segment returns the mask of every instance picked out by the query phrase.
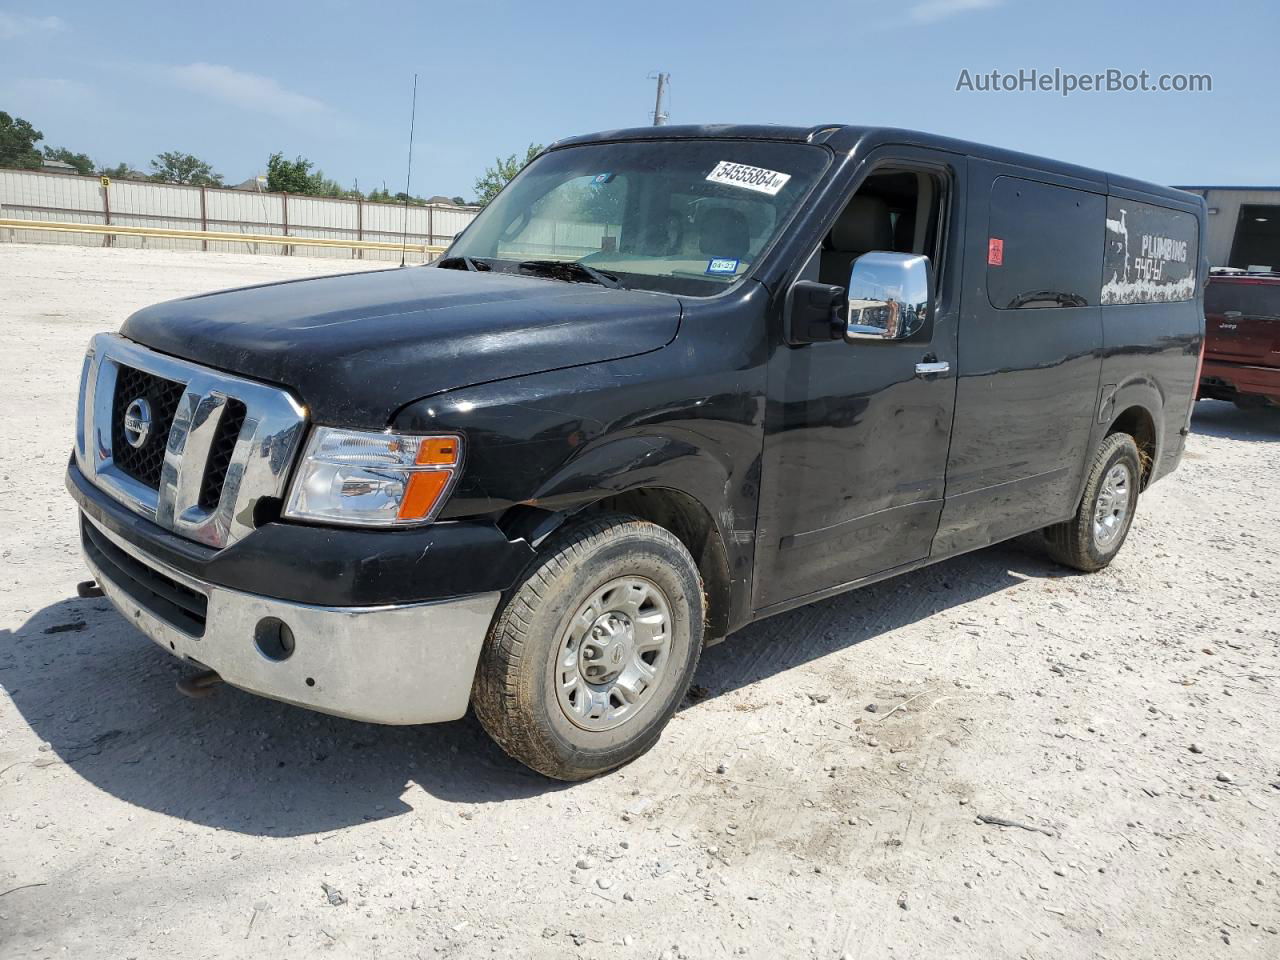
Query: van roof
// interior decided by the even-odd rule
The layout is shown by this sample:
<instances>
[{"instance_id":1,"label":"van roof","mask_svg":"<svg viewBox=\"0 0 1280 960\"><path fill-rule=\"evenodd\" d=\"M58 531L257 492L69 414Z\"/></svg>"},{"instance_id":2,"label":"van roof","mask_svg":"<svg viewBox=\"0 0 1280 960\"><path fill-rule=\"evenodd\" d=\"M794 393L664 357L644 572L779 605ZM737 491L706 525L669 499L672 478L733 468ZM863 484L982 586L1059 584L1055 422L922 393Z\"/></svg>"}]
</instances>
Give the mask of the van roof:
<instances>
[{"instance_id":1,"label":"van roof","mask_svg":"<svg viewBox=\"0 0 1280 960\"><path fill-rule=\"evenodd\" d=\"M576 136L556 141L550 148L605 142L682 139L748 139L823 144L840 153L888 144L912 145L978 157L996 162L1035 169L1082 181L1104 192L1124 191L1173 202L1184 208L1204 208L1203 197L1176 188L1134 179L1052 159L987 145L906 129L838 124L821 124L809 127L765 124L714 124L710 125L671 125L628 128Z\"/></svg>"}]
</instances>

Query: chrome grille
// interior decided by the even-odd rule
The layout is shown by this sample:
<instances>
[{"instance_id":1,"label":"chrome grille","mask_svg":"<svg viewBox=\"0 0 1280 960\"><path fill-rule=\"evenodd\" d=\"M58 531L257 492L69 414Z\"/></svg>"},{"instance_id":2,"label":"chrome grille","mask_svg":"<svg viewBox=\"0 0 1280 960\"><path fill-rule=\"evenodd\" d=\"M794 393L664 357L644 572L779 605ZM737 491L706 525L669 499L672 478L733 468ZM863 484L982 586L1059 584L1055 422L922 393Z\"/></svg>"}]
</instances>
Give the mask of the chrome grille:
<instances>
[{"instance_id":1,"label":"chrome grille","mask_svg":"<svg viewBox=\"0 0 1280 960\"><path fill-rule=\"evenodd\" d=\"M306 421L305 411L287 390L229 375L152 351L116 335L102 333L93 339L84 367L77 426L77 462L87 478L136 513L184 537L216 547L227 546L250 532L257 503L265 498L283 498L288 472L302 439ZM151 428L144 442L135 448L127 440L124 422L125 411L141 396L149 406Z\"/></svg>"},{"instance_id":2,"label":"chrome grille","mask_svg":"<svg viewBox=\"0 0 1280 960\"><path fill-rule=\"evenodd\" d=\"M206 470L198 501L200 507L209 510L214 509L220 500L223 487L245 419L246 411L244 403L234 398L228 398L226 408L209 454Z\"/></svg>"},{"instance_id":3,"label":"chrome grille","mask_svg":"<svg viewBox=\"0 0 1280 960\"><path fill-rule=\"evenodd\" d=\"M112 405L112 446L115 463L119 469L152 489L158 490L164 458L167 437L176 411L186 385L129 367L122 366L118 369ZM131 403L139 399L147 400L154 418L154 424L143 444L137 448L127 442L125 435L125 415Z\"/></svg>"}]
</instances>

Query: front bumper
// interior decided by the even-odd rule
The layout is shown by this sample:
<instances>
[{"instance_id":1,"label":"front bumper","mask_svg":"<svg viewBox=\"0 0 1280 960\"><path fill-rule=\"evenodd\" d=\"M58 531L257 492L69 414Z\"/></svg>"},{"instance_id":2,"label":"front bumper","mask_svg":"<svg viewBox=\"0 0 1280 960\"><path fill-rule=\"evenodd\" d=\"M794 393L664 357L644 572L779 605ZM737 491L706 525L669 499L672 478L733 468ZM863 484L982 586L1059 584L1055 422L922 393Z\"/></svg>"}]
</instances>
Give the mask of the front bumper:
<instances>
[{"instance_id":1,"label":"front bumper","mask_svg":"<svg viewBox=\"0 0 1280 960\"><path fill-rule=\"evenodd\" d=\"M129 509L89 481L73 459L66 472L66 487L85 516L144 555L195 580L246 593L257 593L267 584L273 597L306 605L322 599L329 605L343 607L384 607L504 591L512 585L535 554L531 545L523 539L510 540L490 521L439 521L422 527L386 530L265 522L233 545L218 550L176 535Z\"/></svg>"},{"instance_id":2,"label":"front bumper","mask_svg":"<svg viewBox=\"0 0 1280 960\"><path fill-rule=\"evenodd\" d=\"M387 724L415 724L454 720L465 714L480 650L501 594L495 591L446 600L376 606L323 606L276 599L201 581L155 559L82 513L84 557L107 597L131 623L169 652L216 671L227 682L246 691L334 715ZM287 655L279 642L279 623L286 625L293 644Z\"/></svg>"}]
</instances>

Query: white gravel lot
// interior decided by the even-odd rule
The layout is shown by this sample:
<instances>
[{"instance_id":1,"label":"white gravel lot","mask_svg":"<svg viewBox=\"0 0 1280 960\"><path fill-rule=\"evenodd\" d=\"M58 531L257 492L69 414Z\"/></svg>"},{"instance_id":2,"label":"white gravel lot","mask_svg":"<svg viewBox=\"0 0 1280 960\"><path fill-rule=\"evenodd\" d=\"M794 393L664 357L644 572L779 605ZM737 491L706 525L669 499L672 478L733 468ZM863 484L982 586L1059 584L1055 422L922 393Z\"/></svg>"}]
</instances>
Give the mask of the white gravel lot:
<instances>
[{"instance_id":1,"label":"white gravel lot","mask_svg":"<svg viewBox=\"0 0 1280 960\"><path fill-rule=\"evenodd\" d=\"M117 327L131 310L157 300L219 287L343 270L348 264L293 258L0 244L0 772L0 957L533 957L1076 958L1280 957L1280 526L1280 415L1201 403L1183 468L1144 495L1130 540L1111 569L1088 577L1055 567L1023 543L1000 546L757 624L705 654L694 693L655 749L630 767L582 785L553 784L515 765L489 743L473 718L437 727L383 728L318 715L225 688L203 702L182 698L173 682L188 669L139 635L102 600L75 599L74 584L88 576L79 558L74 509L62 486L82 350L91 332ZM978 814L1018 821L1034 830L980 823Z\"/></svg>"}]
</instances>

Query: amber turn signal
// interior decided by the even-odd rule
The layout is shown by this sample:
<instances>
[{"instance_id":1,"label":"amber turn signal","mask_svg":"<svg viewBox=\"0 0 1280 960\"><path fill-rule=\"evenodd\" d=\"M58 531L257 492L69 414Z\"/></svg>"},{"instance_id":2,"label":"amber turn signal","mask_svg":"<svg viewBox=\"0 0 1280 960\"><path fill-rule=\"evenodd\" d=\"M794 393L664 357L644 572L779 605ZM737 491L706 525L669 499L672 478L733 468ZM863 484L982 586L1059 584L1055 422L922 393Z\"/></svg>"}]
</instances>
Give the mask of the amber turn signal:
<instances>
[{"instance_id":1,"label":"amber turn signal","mask_svg":"<svg viewBox=\"0 0 1280 960\"><path fill-rule=\"evenodd\" d=\"M436 471L417 471L410 475L397 518L402 521L411 521L422 520L430 516L449 484L452 474L444 470Z\"/></svg>"},{"instance_id":2,"label":"amber turn signal","mask_svg":"<svg viewBox=\"0 0 1280 960\"><path fill-rule=\"evenodd\" d=\"M456 466L458 462L459 444L457 437L439 436L423 438L419 445L415 461L415 465L428 466Z\"/></svg>"}]
</instances>

